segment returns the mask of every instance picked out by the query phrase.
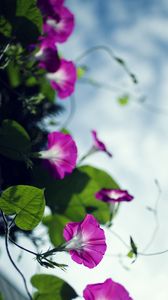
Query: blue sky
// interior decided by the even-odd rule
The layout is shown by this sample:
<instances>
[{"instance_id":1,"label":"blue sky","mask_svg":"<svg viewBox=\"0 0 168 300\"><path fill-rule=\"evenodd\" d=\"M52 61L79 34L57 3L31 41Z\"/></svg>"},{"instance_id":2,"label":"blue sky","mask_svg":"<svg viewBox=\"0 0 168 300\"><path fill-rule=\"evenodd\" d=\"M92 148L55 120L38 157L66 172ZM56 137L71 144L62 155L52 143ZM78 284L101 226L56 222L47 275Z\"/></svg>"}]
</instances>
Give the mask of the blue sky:
<instances>
[{"instance_id":1,"label":"blue sky","mask_svg":"<svg viewBox=\"0 0 168 300\"><path fill-rule=\"evenodd\" d=\"M141 252L149 240L155 227L153 215L145 207L154 206L158 193L154 180L159 180L162 191L158 207L159 228L153 243L147 252L156 252L160 250L168 249L168 242L166 230L167 226L168 196L167 182L168 174L167 168L168 138L167 130L168 120L168 87L167 83L168 71L167 53L168 49L168 1L130 1L121 0L103 1L81 1L68 1L76 15L77 25L75 33L64 48L65 54L74 58L90 47L97 45L104 45L112 48L115 53L126 61L130 69L137 75L139 82L137 88L133 85L128 77L116 63L111 61L105 53L98 51L85 58L81 63L87 64L90 70L88 76L106 83L113 87L112 91L97 89L84 85L78 85L76 92L76 114L70 125L75 137L79 144L80 151L85 152L91 142L90 130L96 128L100 136L106 143L115 156L110 160L102 154L89 158L87 162L106 170L119 181L122 187L128 189L135 197L135 201L128 205L124 204L114 224L114 230L120 234L128 242L130 234L134 237ZM167 274L168 270L167 255L143 258L139 258L132 266L126 258L122 263L131 270L124 269L116 258L109 256L113 253L125 251L121 243L107 233L108 238L110 239L108 253L104 260L96 270L91 272L82 268L82 279L76 284L76 279L72 277L73 271L81 267L72 267L72 271L67 278L82 290L86 283L102 281L108 276L119 282L125 284L134 299L139 300L168 300L167 283ZM126 107L120 107L115 99L122 93L122 89L131 95L130 104ZM138 102L141 96L147 100L142 104Z\"/></svg>"}]
</instances>

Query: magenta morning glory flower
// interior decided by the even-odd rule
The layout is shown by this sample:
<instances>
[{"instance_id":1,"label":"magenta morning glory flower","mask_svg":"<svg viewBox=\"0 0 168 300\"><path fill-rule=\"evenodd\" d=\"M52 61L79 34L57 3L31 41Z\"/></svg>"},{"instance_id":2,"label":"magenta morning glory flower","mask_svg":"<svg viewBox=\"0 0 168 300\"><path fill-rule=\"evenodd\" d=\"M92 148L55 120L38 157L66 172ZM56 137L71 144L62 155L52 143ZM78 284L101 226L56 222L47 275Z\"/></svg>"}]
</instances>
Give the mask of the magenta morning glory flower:
<instances>
[{"instance_id":1,"label":"magenta morning glory flower","mask_svg":"<svg viewBox=\"0 0 168 300\"><path fill-rule=\"evenodd\" d=\"M115 282L111 279L107 279L105 282L96 284L88 284L83 292L83 296L85 300L133 300L129 295L129 294L125 288L120 284Z\"/></svg>"},{"instance_id":2,"label":"magenta morning glory flower","mask_svg":"<svg viewBox=\"0 0 168 300\"><path fill-rule=\"evenodd\" d=\"M103 229L101 229L99 224L97 220L91 215L87 214L83 221L79 222L73 222L69 223L65 226L63 234L65 239L67 242L65 247L67 251L69 251L73 260L78 263L88 267L89 268L93 268L97 266L102 259L106 249L105 235Z\"/></svg>"},{"instance_id":3,"label":"magenta morning glory flower","mask_svg":"<svg viewBox=\"0 0 168 300\"><path fill-rule=\"evenodd\" d=\"M64 1L65 0L37 0L37 4L43 15L46 16L50 15L51 16L53 15L54 16L60 9L63 5Z\"/></svg>"},{"instance_id":4,"label":"magenta morning glory flower","mask_svg":"<svg viewBox=\"0 0 168 300\"><path fill-rule=\"evenodd\" d=\"M98 133L94 130L90 131L92 132L93 140L93 145L95 149L101 151L106 152L109 157L112 157L112 155L107 149L104 143L98 139L97 134Z\"/></svg>"},{"instance_id":5,"label":"magenta morning glory flower","mask_svg":"<svg viewBox=\"0 0 168 300\"><path fill-rule=\"evenodd\" d=\"M46 160L45 161L45 165L49 170L49 171L54 178L56 178L63 179L64 177L72 172L76 165L77 155L77 148L75 143L71 136L69 134L65 134L61 132L53 132L48 134L48 143L47 150L38 152L39 158Z\"/></svg>"},{"instance_id":6,"label":"magenta morning glory flower","mask_svg":"<svg viewBox=\"0 0 168 300\"><path fill-rule=\"evenodd\" d=\"M43 68L48 72L52 73L56 72L59 68L61 63L60 60L56 47L54 45L52 46L48 46L45 42L45 40L43 40L40 46L40 50L35 54L35 58L39 61L39 67Z\"/></svg>"},{"instance_id":7,"label":"magenta morning glory flower","mask_svg":"<svg viewBox=\"0 0 168 300\"><path fill-rule=\"evenodd\" d=\"M101 200L105 202L112 203L125 201L129 201L133 200L133 196L130 195L126 190L114 189L102 189L96 193L95 196L98 200Z\"/></svg>"},{"instance_id":8,"label":"magenta morning glory flower","mask_svg":"<svg viewBox=\"0 0 168 300\"><path fill-rule=\"evenodd\" d=\"M61 99L65 98L69 96L74 92L75 84L75 83L77 79L77 75L76 68L72 61L68 61L64 59L61 59L61 61L60 68L54 73L48 73L46 76L48 80L49 80L52 87L54 89L57 91L58 95Z\"/></svg>"},{"instance_id":9,"label":"magenta morning glory flower","mask_svg":"<svg viewBox=\"0 0 168 300\"><path fill-rule=\"evenodd\" d=\"M49 15L45 20L43 26L43 31L48 41L49 40L53 42L51 43L62 43L66 41L71 34L74 28L74 16L70 11L69 9L65 7L61 7L61 8L55 16Z\"/></svg>"}]
</instances>

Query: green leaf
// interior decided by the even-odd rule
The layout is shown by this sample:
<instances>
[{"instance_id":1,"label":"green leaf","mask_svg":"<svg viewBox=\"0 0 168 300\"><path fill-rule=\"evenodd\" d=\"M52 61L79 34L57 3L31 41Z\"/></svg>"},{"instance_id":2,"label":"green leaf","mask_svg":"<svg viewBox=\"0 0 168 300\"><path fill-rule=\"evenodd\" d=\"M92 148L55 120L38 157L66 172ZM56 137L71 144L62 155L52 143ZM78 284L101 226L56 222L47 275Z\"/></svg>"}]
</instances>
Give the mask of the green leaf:
<instances>
[{"instance_id":1,"label":"green leaf","mask_svg":"<svg viewBox=\"0 0 168 300\"><path fill-rule=\"evenodd\" d=\"M90 213L90 208L92 208L92 212L95 217L103 224L110 220L110 214L109 205L100 201L95 198L95 193L102 188L119 188L118 184L105 172L99 169L89 166L84 166L77 169L69 176L66 177L62 180L57 180L53 179L45 169L39 166L35 166L33 170L33 185L46 188L46 198L47 204L51 209L53 213L62 214L67 218L73 221L81 221L81 219L85 217L86 213Z\"/></svg>"},{"instance_id":2,"label":"green leaf","mask_svg":"<svg viewBox=\"0 0 168 300\"><path fill-rule=\"evenodd\" d=\"M16 185L18 186L14 186L10 187L4 191L1 195L0 200L0 207L6 215L16 215L15 218L15 224L20 228L24 230L31 230L38 225L41 220L43 216L45 206L44 191L35 187L31 186L21 185Z\"/></svg>"},{"instance_id":3,"label":"green leaf","mask_svg":"<svg viewBox=\"0 0 168 300\"><path fill-rule=\"evenodd\" d=\"M129 101L129 95L124 95L122 96L117 99L119 104L123 106L127 105Z\"/></svg>"},{"instance_id":4,"label":"green leaf","mask_svg":"<svg viewBox=\"0 0 168 300\"><path fill-rule=\"evenodd\" d=\"M56 93L55 92L51 87L49 83L46 79L42 78L40 81L40 89L42 94L51 102L53 102L54 101L56 97Z\"/></svg>"},{"instance_id":5,"label":"green leaf","mask_svg":"<svg viewBox=\"0 0 168 300\"><path fill-rule=\"evenodd\" d=\"M40 12L38 8L37 9L36 1L34 0L24 1L26 0L17 0L16 7L16 17L14 18L13 27L13 34L16 35L17 39L24 45L28 45L35 42L38 38L41 32L42 28L42 17Z\"/></svg>"},{"instance_id":6,"label":"green leaf","mask_svg":"<svg viewBox=\"0 0 168 300\"><path fill-rule=\"evenodd\" d=\"M31 148L31 143L30 138L28 134L25 130L20 124L13 120L4 120L1 127L0 128L0 154L15 160L26 160L30 152Z\"/></svg>"},{"instance_id":7,"label":"green leaf","mask_svg":"<svg viewBox=\"0 0 168 300\"><path fill-rule=\"evenodd\" d=\"M3 298L1 291L0 293L0 300L4 300L4 296Z\"/></svg>"},{"instance_id":8,"label":"green leaf","mask_svg":"<svg viewBox=\"0 0 168 300\"><path fill-rule=\"evenodd\" d=\"M12 26L11 25L8 21L4 16L0 16L0 33L4 35L6 37L10 37L11 35L12 30Z\"/></svg>"},{"instance_id":9,"label":"green leaf","mask_svg":"<svg viewBox=\"0 0 168 300\"><path fill-rule=\"evenodd\" d=\"M50 215L43 218L43 224L47 226L48 227L48 231L50 238L51 241L53 245L57 246L65 242L63 236L63 230L66 224L72 221L63 215L55 214L54 215Z\"/></svg>"},{"instance_id":10,"label":"green leaf","mask_svg":"<svg viewBox=\"0 0 168 300\"><path fill-rule=\"evenodd\" d=\"M38 289L34 296L34 300L70 300L77 297L77 295L73 288L71 286L61 279L55 276L51 275L40 274L36 274L31 278L31 282L33 286L37 289Z\"/></svg>"},{"instance_id":11,"label":"green leaf","mask_svg":"<svg viewBox=\"0 0 168 300\"><path fill-rule=\"evenodd\" d=\"M15 87L19 86L20 82L20 80L21 76L19 67L20 66L16 65L12 60L8 65L7 69L9 81L10 81L11 86L15 88Z\"/></svg>"},{"instance_id":12,"label":"green leaf","mask_svg":"<svg viewBox=\"0 0 168 300\"><path fill-rule=\"evenodd\" d=\"M1 0L0 3L0 9L1 13L6 20L7 20L9 25L5 26L5 31L8 32L8 37L10 32L10 31L6 29L7 27L6 26L11 26L12 28L12 35L16 38L18 42L22 43L22 45L26 46L32 43L36 42L41 32L42 26L42 16L36 4L36 0L27 0L29 1L21 0Z\"/></svg>"}]
</instances>

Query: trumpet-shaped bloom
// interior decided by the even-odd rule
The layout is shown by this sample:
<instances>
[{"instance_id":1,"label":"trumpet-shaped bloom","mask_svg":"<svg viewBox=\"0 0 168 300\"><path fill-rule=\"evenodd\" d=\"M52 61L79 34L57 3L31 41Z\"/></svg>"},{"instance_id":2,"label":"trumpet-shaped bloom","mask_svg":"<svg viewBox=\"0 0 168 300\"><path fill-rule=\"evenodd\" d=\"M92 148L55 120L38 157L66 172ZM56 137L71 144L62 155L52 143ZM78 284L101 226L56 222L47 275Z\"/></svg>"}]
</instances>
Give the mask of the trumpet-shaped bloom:
<instances>
[{"instance_id":1,"label":"trumpet-shaped bloom","mask_svg":"<svg viewBox=\"0 0 168 300\"><path fill-rule=\"evenodd\" d=\"M59 97L63 99L69 96L74 92L75 84L75 83L77 79L77 74L75 65L71 61L67 61L63 59L61 59L61 61L60 68L54 73L48 73L46 76L49 81L50 79L50 83L53 89L55 89L57 92Z\"/></svg>"},{"instance_id":2,"label":"trumpet-shaped bloom","mask_svg":"<svg viewBox=\"0 0 168 300\"><path fill-rule=\"evenodd\" d=\"M100 261L101 261L106 250L105 235L103 229L101 229L99 224L93 216L88 214L83 221L79 222L72 222L67 224L64 229L64 237L67 242L65 247L67 252L69 251L73 260L78 263L86 266L89 268L93 268L98 265Z\"/></svg>"},{"instance_id":3,"label":"trumpet-shaped bloom","mask_svg":"<svg viewBox=\"0 0 168 300\"><path fill-rule=\"evenodd\" d=\"M98 139L97 134L98 133L94 130L92 130L93 141L93 145L96 150L105 152L110 157L112 157L112 155L107 149L104 143Z\"/></svg>"},{"instance_id":4,"label":"trumpet-shaped bloom","mask_svg":"<svg viewBox=\"0 0 168 300\"><path fill-rule=\"evenodd\" d=\"M76 165L77 155L77 148L75 143L71 136L69 134L65 134L60 132L53 132L48 134L48 145L47 150L39 152L39 158L41 158L45 160L45 165L49 170L49 171L54 178L56 178L63 179L64 177L72 172Z\"/></svg>"},{"instance_id":5,"label":"trumpet-shaped bloom","mask_svg":"<svg viewBox=\"0 0 168 300\"><path fill-rule=\"evenodd\" d=\"M63 6L64 0L37 0L37 4L39 8L44 16L55 16L55 15L61 8Z\"/></svg>"},{"instance_id":6,"label":"trumpet-shaped bloom","mask_svg":"<svg viewBox=\"0 0 168 300\"><path fill-rule=\"evenodd\" d=\"M127 202L133 200L133 196L130 195L126 190L114 189L102 189L96 193L95 196L98 200L101 200L105 202L111 203L127 201Z\"/></svg>"},{"instance_id":7,"label":"trumpet-shaped bloom","mask_svg":"<svg viewBox=\"0 0 168 300\"><path fill-rule=\"evenodd\" d=\"M60 59L56 48L53 44L53 46L47 46L44 39L40 47L40 50L36 53L35 57L39 62L39 67L43 68L48 72L53 73L57 71L59 69L60 65Z\"/></svg>"},{"instance_id":8,"label":"trumpet-shaped bloom","mask_svg":"<svg viewBox=\"0 0 168 300\"><path fill-rule=\"evenodd\" d=\"M96 284L88 284L83 292L83 296L85 300L133 300L129 295L129 294L125 288L120 284L115 282L111 279L107 279L105 282Z\"/></svg>"},{"instance_id":9,"label":"trumpet-shaped bloom","mask_svg":"<svg viewBox=\"0 0 168 300\"><path fill-rule=\"evenodd\" d=\"M74 24L75 24L74 20L74 16L70 11L69 9L65 7L61 7L61 9L56 13L54 17L51 15L45 19L43 26L43 31L48 40L53 43L62 43L66 41L71 34L74 28Z\"/></svg>"}]
</instances>

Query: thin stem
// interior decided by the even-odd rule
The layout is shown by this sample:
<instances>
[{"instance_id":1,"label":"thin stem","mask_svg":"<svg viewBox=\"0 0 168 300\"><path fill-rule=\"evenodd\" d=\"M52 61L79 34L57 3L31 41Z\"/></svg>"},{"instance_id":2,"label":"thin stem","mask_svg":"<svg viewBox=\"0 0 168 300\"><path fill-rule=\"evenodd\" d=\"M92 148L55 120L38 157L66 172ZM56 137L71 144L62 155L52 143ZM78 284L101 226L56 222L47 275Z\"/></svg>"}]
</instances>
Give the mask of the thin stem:
<instances>
[{"instance_id":1,"label":"thin stem","mask_svg":"<svg viewBox=\"0 0 168 300\"><path fill-rule=\"evenodd\" d=\"M132 103L139 105L144 108L144 109L153 113L157 113L159 114L166 115L167 117L168 111L167 107L163 108L163 109L151 104L146 102L146 97L144 96L140 96L135 94L135 97L136 99L133 98L134 102ZM111 85L100 81L98 81L92 78L85 78L87 77L80 79L79 83L84 84L88 84L93 86L94 87L107 90L110 92L114 92L114 90L117 90L123 92L121 93L125 93L124 89L120 87L114 86ZM143 97L143 102L142 100Z\"/></svg>"},{"instance_id":2,"label":"thin stem","mask_svg":"<svg viewBox=\"0 0 168 300\"><path fill-rule=\"evenodd\" d=\"M65 245L61 245L57 247L47 251L38 255L40 255L40 257L45 258L54 254L57 252L67 251L65 249Z\"/></svg>"},{"instance_id":3,"label":"thin stem","mask_svg":"<svg viewBox=\"0 0 168 300\"><path fill-rule=\"evenodd\" d=\"M39 254L34 252L30 250L29 250L26 248L25 248L22 246L18 244L9 237L9 239L14 245L23 250L33 255L37 256Z\"/></svg>"},{"instance_id":4,"label":"thin stem","mask_svg":"<svg viewBox=\"0 0 168 300\"><path fill-rule=\"evenodd\" d=\"M111 91L112 92L114 92L114 90L117 90L124 93L125 92L124 88L118 86L114 86L110 84L96 80L93 78L87 77L83 77L85 78L81 78L79 82L80 83L85 84L89 84L95 87Z\"/></svg>"},{"instance_id":5,"label":"thin stem","mask_svg":"<svg viewBox=\"0 0 168 300\"><path fill-rule=\"evenodd\" d=\"M84 160L91 155L98 151L98 149L96 147L92 146L85 155L84 155L80 158L78 162L78 167L83 161Z\"/></svg>"},{"instance_id":6,"label":"thin stem","mask_svg":"<svg viewBox=\"0 0 168 300\"><path fill-rule=\"evenodd\" d=\"M168 251L168 249L164 250L156 252L151 253L137 252L137 257L138 255L143 256L155 256L167 253ZM123 240L123 239L119 234L110 229L109 229L110 231L117 239L121 241L124 246L128 249L132 248ZM118 256L118 254L113 254L115 255L109 255L112 256ZM124 254L123 255L124 257Z\"/></svg>"},{"instance_id":7,"label":"thin stem","mask_svg":"<svg viewBox=\"0 0 168 300\"><path fill-rule=\"evenodd\" d=\"M73 94L70 98L71 102L70 100L70 110L69 114L67 118L62 125L60 130L62 130L62 129L67 127L68 123L69 124L73 117L75 113L76 106L75 97Z\"/></svg>"},{"instance_id":8,"label":"thin stem","mask_svg":"<svg viewBox=\"0 0 168 300\"><path fill-rule=\"evenodd\" d=\"M119 234L110 229L109 229L112 234L119 240L121 241L124 246L128 249L130 249L130 247L123 239Z\"/></svg>"},{"instance_id":9,"label":"thin stem","mask_svg":"<svg viewBox=\"0 0 168 300\"><path fill-rule=\"evenodd\" d=\"M165 250L152 253L143 253L139 252L136 254L143 256L154 256L161 255L167 253L168 253L168 249Z\"/></svg>"},{"instance_id":10,"label":"thin stem","mask_svg":"<svg viewBox=\"0 0 168 300\"><path fill-rule=\"evenodd\" d=\"M154 230L150 239L145 247L144 246L143 252L144 252L150 247L154 240L159 229L159 224L160 226L158 216L158 207L161 194L161 192L162 192L158 181L156 178L155 183L156 184L158 191L158 196L157 196L155 204L154 209L152 209L152 211L154 215L155 225Z\"/></svg>"},{"instance_id":11,"label":"thin stem","mask_svg":"<svg viewBox=\"0 0 168 300\"><path fill-rule=\"evenodd\" d=\"M103 45L98 45L100 46L95 46L87 50L79 56L77 57L75 61L77 62L79 61L90 54L98 50L100 50L106 52L112 60L114 60L119 64L122 66L125 71L131 78L134 84L137 84L138 82L136 76L131 72L126 64L123 59L120 58L115 55L111 48L108 47Z\"/></svg>"},{"instance_id":12,"label":"thin stem","mask_svg":"<svg viewBox=\"0 0 168 300\"><path fill-rule=\"evenodd\" d=\"M10 260L12 264L17 271L20 275L22 278L24 283L25 289L30 300L34 300L33 299L28 289L26 280L23 274L17 266L13 260L10 253L8 245L9 233L9 227L5 216L3 212L4 211L1 211L3 220L4 221L5 231L5 244L7 253Z\"/></svg>"}]
</instances>

